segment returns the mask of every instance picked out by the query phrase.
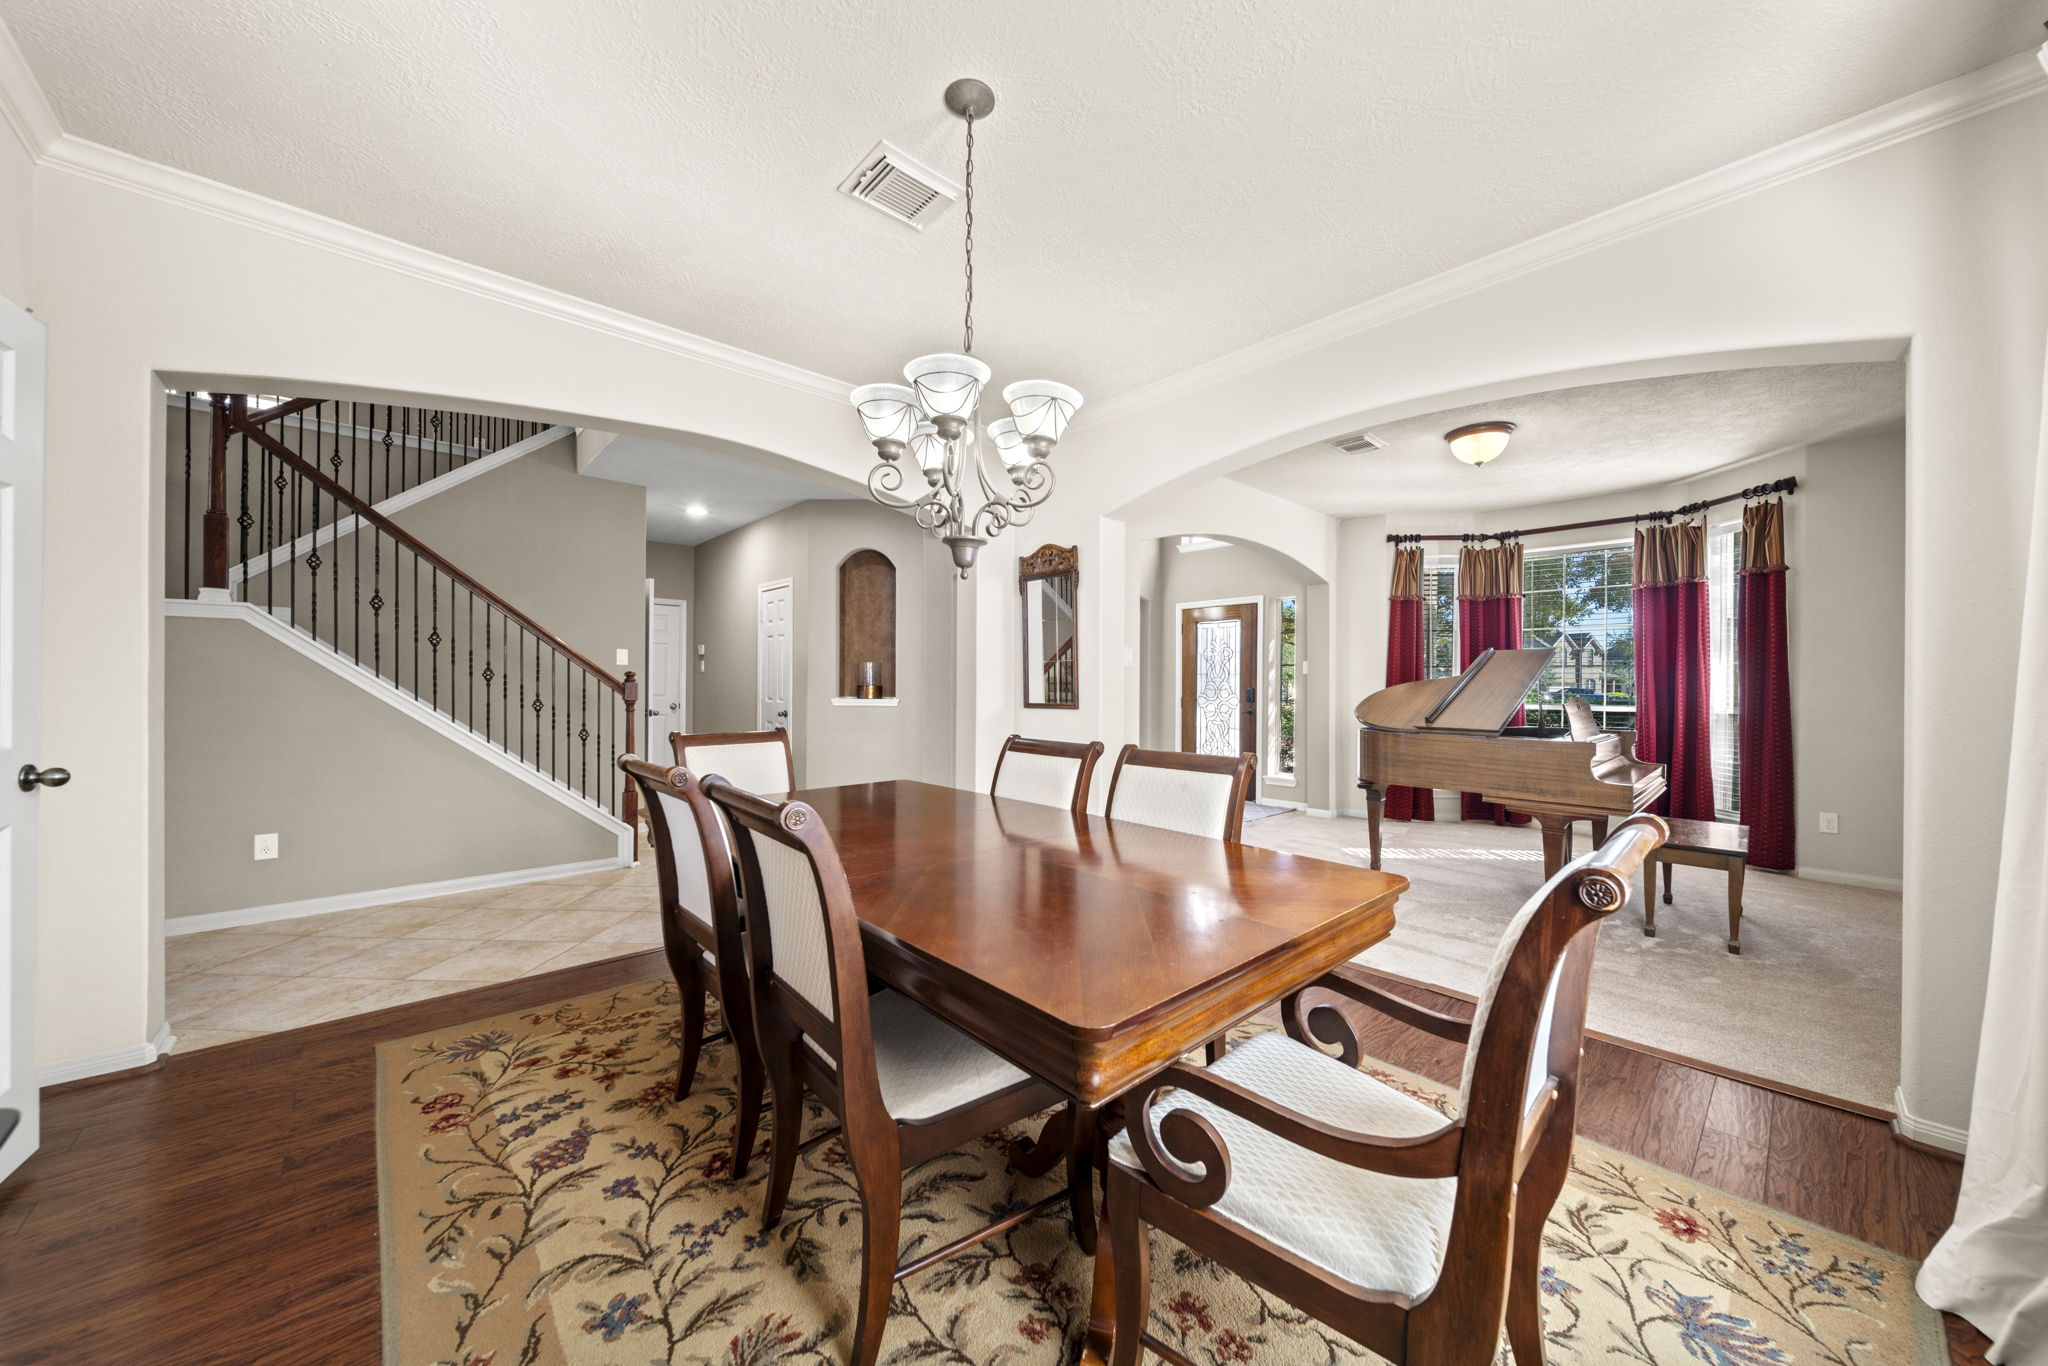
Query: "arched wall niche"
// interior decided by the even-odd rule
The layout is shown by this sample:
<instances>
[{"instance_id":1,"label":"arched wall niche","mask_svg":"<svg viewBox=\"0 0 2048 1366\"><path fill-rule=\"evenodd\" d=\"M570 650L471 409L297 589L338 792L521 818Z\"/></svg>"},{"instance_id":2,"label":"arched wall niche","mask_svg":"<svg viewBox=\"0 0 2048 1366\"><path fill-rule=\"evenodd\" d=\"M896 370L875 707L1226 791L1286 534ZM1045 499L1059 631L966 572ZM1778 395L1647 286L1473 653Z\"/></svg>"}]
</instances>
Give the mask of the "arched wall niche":
<instances>
[{"instance_id":1,"label":"arched wall niche","mask_svg":"<svg viewBox=\"0 0 2048 1366\"><path fill-rule=\"evenodd\" d=\"M896 664L897 585L895 564L883 553L872 548L853 551L838 567L839 636L838 696L857 698L871 681L864 666L872 665L871 685L880 689L878 697L893 698L897 695Z\"/></svg>"}]
</instances>

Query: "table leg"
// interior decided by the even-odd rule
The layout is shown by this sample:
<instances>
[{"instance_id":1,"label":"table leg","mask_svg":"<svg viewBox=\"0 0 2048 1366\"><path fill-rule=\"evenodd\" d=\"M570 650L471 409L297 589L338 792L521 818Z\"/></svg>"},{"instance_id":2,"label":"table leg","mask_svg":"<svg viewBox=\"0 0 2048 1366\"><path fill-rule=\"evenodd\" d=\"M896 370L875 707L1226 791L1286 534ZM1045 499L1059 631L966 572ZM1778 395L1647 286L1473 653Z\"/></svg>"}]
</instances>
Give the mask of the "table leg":
<instances>
[{"instance_id":1,"label":"table leg","mask_svg":"<svg viewBox=\"0 0 2048 1366\"><path fill-rule=\"evenodd\" d=\"M1742 911L1742 897L1746 860L1742 858L1731 858L1728 862L1728 904L1729 926L1728 951L1733 954L1740 954L1740 934Z\"/></svg>"},{"instance_id":2,"label":"table leg","mask_svg":"<svg viewBox=\"0 0 2048 1366\"><path fill-rule=\"evenodd\" d=\"M1569 861L1571 819L1563 814L1538 812L1533 814L1542 832L1544 868L1544 877L1546 881Z\"/></svg>"},{"instance_id":3,"label":"table leg","mask_svg":"<svg viewBox=\"0 0 2048 1366\"><path fill-rule=\"evenodd\" d=\"M1095 1178L1097 1169L1100 1129L1099 1111L1076 1104L1070 1107L1074 1115L1068 1158L1070 1213L1077 1242L1085 1255L1096 1256L1099 1225Z\"/></svg>"},{"instance_id":4,"label":"table leg","mask_svg":"<svg viewBox=\"0 0 2048 1366\"><path fill-rule=\"evenodd\" d=\"M1095 1240L1094 1273L1088 1324L1080 1356L1080 1366L1106 1366L1113 1354L1117 1280L1115 1269L1114 1234L1105 1216L1101 1221Z\"/></svg>"},{"instance_id":5,"label":"table leg","mask_svg":"<svg viewBox=\"0 0 2048 1366\"><path fill-rule=\"evenodd\" d=\"M1647 937L1656 937L1656 862L1653 856L1644 860L1641 868L1643 909L1644 913L1643 934Z\"/></svg>"},{"instance_id":6,"label":"table leg","mask_svg":"<svg viewBox=\"0 0 2048 1366\"><path fill-rule=\"evenodd\" d=\"M1369 858L1370 869L1381 870L1382 856L1382 835L1381 824L1386 790L1376 785L1366 787Z\"/></svg>"}]
</instances>

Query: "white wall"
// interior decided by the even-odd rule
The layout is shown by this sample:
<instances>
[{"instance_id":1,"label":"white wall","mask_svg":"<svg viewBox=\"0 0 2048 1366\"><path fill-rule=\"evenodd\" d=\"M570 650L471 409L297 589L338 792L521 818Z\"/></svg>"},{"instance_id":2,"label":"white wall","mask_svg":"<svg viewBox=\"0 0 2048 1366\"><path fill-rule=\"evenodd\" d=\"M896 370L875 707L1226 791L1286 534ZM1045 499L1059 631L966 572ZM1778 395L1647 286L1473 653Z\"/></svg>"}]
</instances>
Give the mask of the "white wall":
<instances>
[{"instance_id":1,"label":"white wall","mask_svg":"<svg viewBox=\"0 0 2048 1366\"><path fill-rule=\"evenodd\" d=\"M0 130L0 297L25 308L31 305L30 291L33 233L34 160L21 142Z\"/></svg>"}]
</instances>

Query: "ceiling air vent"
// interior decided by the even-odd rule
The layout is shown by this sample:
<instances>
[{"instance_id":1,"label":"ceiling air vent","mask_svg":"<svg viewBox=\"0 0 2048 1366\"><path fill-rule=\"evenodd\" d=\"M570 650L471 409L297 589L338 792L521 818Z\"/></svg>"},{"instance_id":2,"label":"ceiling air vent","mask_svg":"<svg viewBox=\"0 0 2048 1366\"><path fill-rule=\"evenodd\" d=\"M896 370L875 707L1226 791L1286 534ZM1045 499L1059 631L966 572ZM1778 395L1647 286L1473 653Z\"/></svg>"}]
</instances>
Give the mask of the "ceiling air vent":
<instances>
[{"instance_id":1,"label":"ceiling air vent","mask_svg":"<svg viewBox=\"0 0 2048 1366\"><path fill-rule=\"evenodd\" d=\"M1367 431L1361 431L1330 438L1324 443L1347 453L1357 453L1382 449L1386 446L1386 442Z\"/></svg>"},{"instance_id":2,"label":"ceiling air vent","mask_svg":"<svg viewBox=\"0 0 2048 1366\"><path fill-rule=\"evenodd\" d=\"M839 190L902 222L921 229L925 223L939 216L959 197L959 189L940 175L908 158L902 152L885 141L878 144L840 185Z\"/></svg>"}]
</instances>

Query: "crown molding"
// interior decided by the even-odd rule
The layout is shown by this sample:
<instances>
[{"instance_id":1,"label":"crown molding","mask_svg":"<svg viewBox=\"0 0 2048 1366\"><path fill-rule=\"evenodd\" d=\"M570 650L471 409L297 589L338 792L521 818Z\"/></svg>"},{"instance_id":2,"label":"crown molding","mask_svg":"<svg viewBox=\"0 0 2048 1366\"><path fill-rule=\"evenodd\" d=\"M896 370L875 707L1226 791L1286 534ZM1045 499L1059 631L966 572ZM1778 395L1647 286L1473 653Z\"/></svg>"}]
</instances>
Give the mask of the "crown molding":
<instances>
[{"instance_id":1,"label":"crown molding","mask_svg":"<svg viewBox=\"0 0 2048 1366\"><path fill-rule=\"evenodd\" d=\"M319 214L70 135L60 135L44 151L39 163L51 170L142 195L437 284L843 404L851 391L850 383L403 242Z\"/></svg>"},{"instance_id":2,"label":"crown molding","mask_svg":"<svg viewBox=\"0 0 2048 1366\"><path fill-rule=\"evenodd\" d=\"M2019 54L1679 183L1403 287L1221 357L1097 403L1077 414L1072 425L1093 427L1285 361L1582 254L1886 148L2048 90L2048 44L2038 51Z\"/></svg>"},{"instance_id":3,"label":"crown molding","mask_svg":"<svg viewBox=\"0 0 2048 1366\"><path fill-rule=\"evenodd\" d=\"M4 22L0 20L0 120L4 120L31 158L39 162L63 135L54 112L18 45Z\"/></svg>"}]
</instances>

